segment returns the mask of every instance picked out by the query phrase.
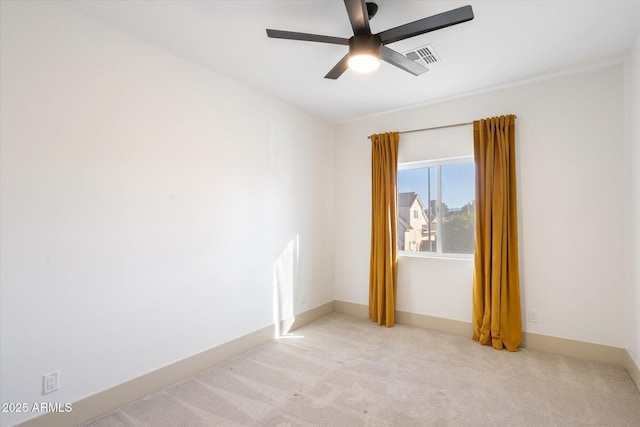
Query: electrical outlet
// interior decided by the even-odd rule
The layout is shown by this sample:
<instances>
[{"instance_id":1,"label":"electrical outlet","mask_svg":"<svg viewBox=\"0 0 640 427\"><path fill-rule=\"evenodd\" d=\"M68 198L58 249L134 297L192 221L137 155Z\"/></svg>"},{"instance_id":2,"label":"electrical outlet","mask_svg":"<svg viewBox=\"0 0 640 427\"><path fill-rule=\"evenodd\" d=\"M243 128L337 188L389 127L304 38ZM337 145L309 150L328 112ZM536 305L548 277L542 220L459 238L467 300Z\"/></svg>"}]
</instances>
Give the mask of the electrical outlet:
<instances>
[{"instance_id":1,"label":"electrical outlet","mask_svg":"<svg viewBox=\"0 0 640 427\"><path fill-rule=\"evenodd\" d=\"M537 311L529 310L527 313L527 319L529 323L537 323L538 321L538 315Z\"/></svg>"},{"instance_id":2,"label":"electrical outlet","mask_svg":"<svg viewBox=\"0 0 640 427\"><path fill-rule=\"evenodd\" d=\"M43 394L48 394L58 390L59 388L59 371L56 371L43 375Z\"/></svg>"}]
</instances>

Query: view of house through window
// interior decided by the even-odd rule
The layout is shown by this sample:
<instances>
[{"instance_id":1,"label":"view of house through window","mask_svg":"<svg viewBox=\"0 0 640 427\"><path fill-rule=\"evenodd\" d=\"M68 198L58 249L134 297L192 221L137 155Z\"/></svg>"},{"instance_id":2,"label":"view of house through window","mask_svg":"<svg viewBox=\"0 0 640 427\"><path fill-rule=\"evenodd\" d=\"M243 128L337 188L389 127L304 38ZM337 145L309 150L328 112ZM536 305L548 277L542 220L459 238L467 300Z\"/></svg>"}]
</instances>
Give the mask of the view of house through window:
<instances>
[{"instance_id":1,"label":"view of house through window","mask_svg":"<svg viewBox=\"0 0 640 427\"><path fill-rule=\"evenodd\" d=\"M402 252L411 252L441 254L472 254L474 249L475 199L475 175L473 157L465 157L443 160L400 164L398 169L398 250Z\"/></svg>"}]
</instances>

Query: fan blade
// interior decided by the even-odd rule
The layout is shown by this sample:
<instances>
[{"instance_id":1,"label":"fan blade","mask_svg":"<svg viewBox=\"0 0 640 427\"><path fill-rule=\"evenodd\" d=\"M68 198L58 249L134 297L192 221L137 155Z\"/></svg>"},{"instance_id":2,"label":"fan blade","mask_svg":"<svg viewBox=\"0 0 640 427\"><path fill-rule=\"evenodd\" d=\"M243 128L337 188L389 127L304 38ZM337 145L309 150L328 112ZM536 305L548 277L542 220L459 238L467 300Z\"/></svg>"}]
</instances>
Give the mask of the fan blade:
<instances>
[{"instance_id":1,"label":"fan blade","mask_svg":"<svg viewBox=\"0 0 640 427\"><path fill-rule=\"evenodd\" d=\"M338 37L329 36L295 32L278 30L266 29L268 37L273 38L307 41L327 43L334 44L345 45L349 45L349 39Z\"/></svg>"},{"instance_id":2,"label":"fan blade","mask_svg":"<svg viewBox=\"0 0 640 427\"><path fill-rule=\"evenodd\" d=\"M348 64L349 54L346 54L324 77L328 79L334 79L334 80L341 76L346 70L348 68Z\"/></svg>"},{"instance_id":3,"label":"fan blade","mask_svg":"<svg viewBox=\"0 0 640 427\"><path fill-rule=\"evenodd\" d=\"M367 9L365 0L344 0L345 5L352 28L355 35L367 34L367 35L371 34Z\"/></svg>"},{"instance_id":4,"label":"fan blade","mask_svg":"<svg viewBox=\"0 0 640 427\"><path fill-rule=\"evenodd\" d=\"M425 18L384 31L377 34L380 37L383 44L387 44L443 28L472 20L474 17L472 6L468 5L459 8Z\"/></svg>"},{"instance_id":5,"label":"fan blade","mask_svg":"<svg viewBox=\"0 0 640 427\"><path fill-rule=\"evenodd\" d=\"M416 76L424 73L429 70L429 69L417 63L403 55L383 45L380 48L380 55L381 59L410 73Z\"/></svg>"}]
</instances>

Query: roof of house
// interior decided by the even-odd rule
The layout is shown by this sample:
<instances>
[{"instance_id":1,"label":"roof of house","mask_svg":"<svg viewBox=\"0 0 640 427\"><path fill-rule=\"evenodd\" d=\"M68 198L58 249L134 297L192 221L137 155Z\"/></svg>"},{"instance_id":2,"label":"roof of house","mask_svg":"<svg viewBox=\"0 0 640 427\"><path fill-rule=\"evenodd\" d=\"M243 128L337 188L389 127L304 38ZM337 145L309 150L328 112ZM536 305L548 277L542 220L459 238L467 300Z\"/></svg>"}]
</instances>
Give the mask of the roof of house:
<instances>
[{"instance_id":1,"label":"roof of house","mask_svg":"<svg viewBox=\"0 0 640 427\"><path fill-rule=\"evenodd\" d=\"M399 216L399 223L402 228L404 228L405 232L407 230L412 230L413 228L409 223L409 222L405 220L402 216Z\"/></svg>"},{"instance_id":2,"label":"roof of house","mask_svg":"<svg viewBox=\"0 0 640 427\"><path fill-rule=\"evenodd\" d=\"M401 193L398 193L398 207L401 208L408 208L412 206L416 198L420 198L418 194L414 192L405 192ZM422 202L420 199L420 203L422 204Z\"/></svg>"}]
</instances>

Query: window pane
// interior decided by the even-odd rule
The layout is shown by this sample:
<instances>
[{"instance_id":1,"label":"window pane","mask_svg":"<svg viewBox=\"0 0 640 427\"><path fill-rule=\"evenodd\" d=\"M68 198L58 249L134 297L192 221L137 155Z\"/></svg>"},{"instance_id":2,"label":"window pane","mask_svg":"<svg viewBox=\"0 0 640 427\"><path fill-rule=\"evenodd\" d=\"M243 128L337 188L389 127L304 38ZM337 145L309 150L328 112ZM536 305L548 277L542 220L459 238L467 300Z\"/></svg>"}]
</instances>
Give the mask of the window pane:
<instances>
[{"instance_id":1,"label":"window pane","mask_svg":"<svg viewBox=\"0 0 640 427\"><path fill-rule=\"evenodd\" d=\"M442 166L441 171L442 196L441 200L443 243L442 252L449 253L472 254L474 247L475 197L474 163L465 163Z\"/></svg>"},{"instance_id":2,"label":"window pane","mask_svg":"<svg viewBox=\"0 0 640 427\"><path fill-rule=\"evenodd\" d=\"M436 224L435 217L436 189L435 168L417 168L419 169L399 170L398 175L398 251L423 251L436 251Z\"/></svg>"}]
</instances>

